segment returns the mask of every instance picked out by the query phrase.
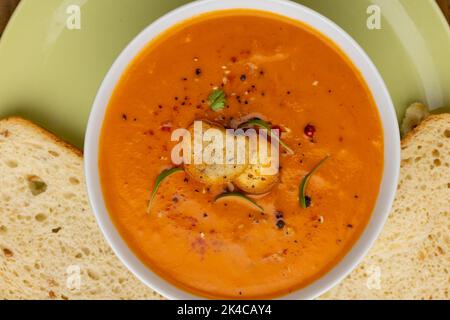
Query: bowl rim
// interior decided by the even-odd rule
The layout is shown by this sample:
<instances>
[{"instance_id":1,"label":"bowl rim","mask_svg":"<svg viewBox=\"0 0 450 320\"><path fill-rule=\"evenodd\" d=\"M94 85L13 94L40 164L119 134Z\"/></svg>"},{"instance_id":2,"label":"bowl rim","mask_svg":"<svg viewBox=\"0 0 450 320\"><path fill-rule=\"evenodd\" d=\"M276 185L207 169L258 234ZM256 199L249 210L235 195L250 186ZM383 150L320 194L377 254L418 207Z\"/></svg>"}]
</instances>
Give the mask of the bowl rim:
<instances>
[{"instance_id":1,"label":"bowl rim","mask_svg":"<svg viewBox=\"0 0 450 320\"><path fill-rule=\"evenodd\" d=\"M127 245L112 222L103 198L98 169L99 140L105 114L112 93L123 73L136 56L152 41L171 27L190 18L209 12L231 9L251 9L270 12L287 17L307 25L333 42L352 62L362 75L375 101L384 132L384 162L383 175L375 207L371 217L360 237L346 254L333 268L320 278L307 286L276 299L313 299L323 294L344 279L362 260L377 239L386 221L391 209L398 183L400 166L400 135L395 110L390 96L382 78L371 60L359 45L340 27L324 16L300 4L285 0L226 0L199 0L184 5L166 14L152 23L133 39L117 58L106 75L95 98L89 118L86 132L84 149L85 153L85 161L84 165L87 189L90 204L102 233L116 255L129 270L145 285L170 299L205 299L182 289L167 281L141 262Z\"/></svg>"}]
</instances>

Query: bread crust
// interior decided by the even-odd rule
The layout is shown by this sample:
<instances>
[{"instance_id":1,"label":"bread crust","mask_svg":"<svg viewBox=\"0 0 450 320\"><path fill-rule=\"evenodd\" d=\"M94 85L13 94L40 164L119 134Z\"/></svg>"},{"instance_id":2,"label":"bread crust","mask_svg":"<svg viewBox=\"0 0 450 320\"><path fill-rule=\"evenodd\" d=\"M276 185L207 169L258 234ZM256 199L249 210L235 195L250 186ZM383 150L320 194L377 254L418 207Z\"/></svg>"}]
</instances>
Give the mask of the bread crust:
<instances>
[{"instance_id":1,"label":"bread crust","mask_svg":"<svg viewBox=\"0 0 450 320\"><path fill-rule=\"evenodd\" d=\"M24 118L17 116L12 116L0 119L0 124L5 123L22 125L32 129L44 137L52 142L56 143L56 144L70 152L77 157L83 159L83 152L68 142L67 142L60 138L50 131Z\"/></svg>"},{"instance_id":2,"label":"bread crust","mask_svg":"<svg viewBox=\"0 0 450 320\"><path fill-rule=\"evenodd\" d=\"M437 114L431 115L423 120L418 126L411 131L405 135L401 142L401 147L404 148L409 144L414 137L428 126L434 124L432 123L437 122L442 120L446 120L450 122L450 113L445 113L441 114Z\"/></svg>"}]
</instances>

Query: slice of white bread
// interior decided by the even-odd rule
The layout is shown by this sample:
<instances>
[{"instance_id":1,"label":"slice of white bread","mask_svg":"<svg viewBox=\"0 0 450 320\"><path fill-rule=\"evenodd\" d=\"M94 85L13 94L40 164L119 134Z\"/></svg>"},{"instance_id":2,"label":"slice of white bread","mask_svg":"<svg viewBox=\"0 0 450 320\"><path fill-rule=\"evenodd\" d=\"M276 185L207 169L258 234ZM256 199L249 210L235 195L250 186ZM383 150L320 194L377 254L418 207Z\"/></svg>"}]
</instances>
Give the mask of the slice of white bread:
<instances>
[{"instance_id":1,"label":"slice of white bread","mask_svg":"<svg viewBox=\"0 0 450 320\"><path fill-rule=\"evenodd\" d=\"M52 134L21 118L9 118L0 121L0 299L159 299L158 295L139 282L119 261L104 240L89 206L85 186L82 153L73 147L61 141Z\"/></svg>"},{"instance_id":2,"label":"slice of white bread","mask_svg":"<svg viewBox=\"0 0 450 320\"><path fill-rule=\"evenodd\" d=\"M449 299L450 281L450 121L450 114L430 116L404 138L402 145L401 177L393 209L380 237L361 265L341 283L321 298L324 299Z\"/></svg>"}]
</instances>

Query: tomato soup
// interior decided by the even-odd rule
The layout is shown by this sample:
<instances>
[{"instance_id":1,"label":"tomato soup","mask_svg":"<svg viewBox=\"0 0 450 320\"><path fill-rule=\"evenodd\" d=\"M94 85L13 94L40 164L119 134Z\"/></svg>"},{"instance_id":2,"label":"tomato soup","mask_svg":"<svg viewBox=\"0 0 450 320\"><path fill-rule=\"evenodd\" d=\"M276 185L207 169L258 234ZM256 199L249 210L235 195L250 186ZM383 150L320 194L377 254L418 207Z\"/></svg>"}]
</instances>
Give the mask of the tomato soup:
<instances>
[{"instance_id":1,"label":"tomato soup","mask_svg":"<svg viewBox=\"0 0 450 320\"><path fill-rule=\"evenodd\" d=\"M123 239L144 264L163 278L180 288L204 297L246 299L279 297L309 285L329 271L348 253L368 223L377 198L382 176L384 139L377 108L363 78L348 58L328 39L301 23L269 13L247 10L232 10L201 15L174 27L149 44L134 60L123 75L110 100L101 134L99 167L104 198L109 212ZM228 128L253 118L262 119L281 131L280 139L293 153L281 152L279 175L270 190L263 194L251 195L230 183L208 184L181 170L165 178L160 184L149 210L149 200L158 177L166 170L173 167L171 152L176 143L170 140L172 133L179 128L188 128L196 120L210 121ZM259 206L246 205L232 197L216 201L217 197L231 188Z\"/></svg>"}]
</instances>

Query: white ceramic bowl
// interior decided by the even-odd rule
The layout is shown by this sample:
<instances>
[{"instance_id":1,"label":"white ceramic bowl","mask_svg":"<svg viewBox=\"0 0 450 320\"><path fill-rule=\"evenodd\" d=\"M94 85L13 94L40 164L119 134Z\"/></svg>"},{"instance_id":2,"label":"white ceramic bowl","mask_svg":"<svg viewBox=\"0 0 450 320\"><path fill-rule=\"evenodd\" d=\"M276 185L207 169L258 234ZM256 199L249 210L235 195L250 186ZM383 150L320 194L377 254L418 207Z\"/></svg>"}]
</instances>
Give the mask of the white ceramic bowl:
<instances>
[{"instance_id":1,"label":"white ceramic bowl","mask_svg":"<svg viewBox=\"0 0 450 320\"><path fill-rule=\"evenodd\" d=\"M98 159L99 139L104 117L109 100L119 79L133 58L152 40L175 24L200 14L219 10L245 8L267 11L288 17L303 22L319 31L337 44L360 71L369 87L376 102L384 131L385 153L383 178L375 208L371 218L364 232L348 254L327 274L307 287L281 298L288 299L312 299L327 291L343 279L361 260L376 240L389 214L396 190L400 164L400 139L396 116L393 105L385 85L377 70L369 58L356 42L338 26L323 16L299 4L282 0L204 0L191 3L173 11L154 22L137 36L118 57L106 76L97 94L89 119L85 142L85 171L89 198L101 230L114 251L123 263L144 283L166 297L173 299L199 299L199 298L174 286L157 275L142 263L131 251L121 237L112 222L105 206L99 180Z\"/></svg>"}]
</instances>

